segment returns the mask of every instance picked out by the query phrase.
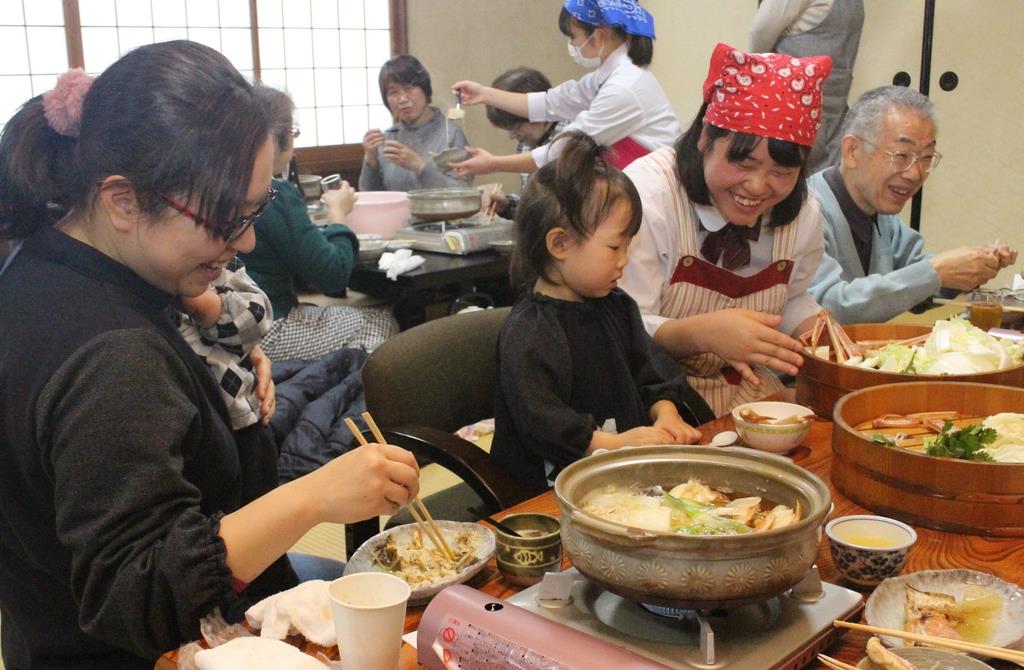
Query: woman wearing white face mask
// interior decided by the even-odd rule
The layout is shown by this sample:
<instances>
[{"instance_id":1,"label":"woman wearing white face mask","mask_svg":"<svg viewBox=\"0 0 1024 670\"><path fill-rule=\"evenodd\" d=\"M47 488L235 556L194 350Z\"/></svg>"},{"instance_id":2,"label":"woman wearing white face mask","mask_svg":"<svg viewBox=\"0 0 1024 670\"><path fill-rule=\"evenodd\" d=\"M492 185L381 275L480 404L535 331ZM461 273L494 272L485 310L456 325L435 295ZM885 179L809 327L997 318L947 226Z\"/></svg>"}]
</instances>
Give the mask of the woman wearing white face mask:
<instances>
[{"instance_id":1,"label":"woman wearing white face mask","mask_svg":"<svg viewBox=\"0 0 1024 670\"><path fill-rule=\"evenodd\" d=\"M486 104L536 122L545 121L569 121L566 131L579 130L591 135L598 143L613 148L608 161L620 168L660 147L671 146L680 133L677 117L662 88L647 67L653 56L654 23L652 15L632 0L566 0L559 16L559 28L568 38L568 53L580 66L597 69L575 81L567 81L545 92L524 94L504 91L469 81L458 81L452 89L460 94L463 105ZM468 148L471 158L450 166L456 174L484 174L494 172L531 172L557 157L562 144L557 140L528 153L495 156L480 148Z\"/></svg>"}]
</instances>

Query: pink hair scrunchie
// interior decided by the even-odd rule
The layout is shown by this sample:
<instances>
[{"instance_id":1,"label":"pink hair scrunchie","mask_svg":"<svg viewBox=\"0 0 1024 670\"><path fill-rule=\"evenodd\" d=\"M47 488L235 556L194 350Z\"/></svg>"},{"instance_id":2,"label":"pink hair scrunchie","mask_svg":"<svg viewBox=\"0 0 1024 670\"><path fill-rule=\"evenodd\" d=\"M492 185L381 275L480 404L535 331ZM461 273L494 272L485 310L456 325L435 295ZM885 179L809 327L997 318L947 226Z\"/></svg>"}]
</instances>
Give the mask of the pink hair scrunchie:
<instances>
[{"instance_id":1,"label":"pink hair scrunchie","mask_svg":"<svg viewBox=\"0 0 1024 670\"><path fill-rule=\"evenodd\" d=\"M84 99L95 78L89 75L81 68L74 68L60 75L54 88L43 94L42 99L44 115L51 128L61 135L78 138Z\"/></svg>"}]
</instances>

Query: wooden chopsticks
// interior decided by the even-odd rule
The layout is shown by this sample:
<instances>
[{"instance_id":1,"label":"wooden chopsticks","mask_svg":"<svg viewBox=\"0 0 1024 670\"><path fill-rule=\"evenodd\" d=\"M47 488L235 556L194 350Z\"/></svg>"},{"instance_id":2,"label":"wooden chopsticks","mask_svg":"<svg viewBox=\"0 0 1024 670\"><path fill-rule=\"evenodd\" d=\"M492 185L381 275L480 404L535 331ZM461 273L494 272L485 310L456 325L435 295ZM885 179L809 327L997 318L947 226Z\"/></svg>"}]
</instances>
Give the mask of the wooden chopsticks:
<instances>
[{"instance_id":1,"label":"wooden chopsticks","mask_svg":"<svg viewBox=\"0 0 1024 670\"><path fill-rule=\"evenodd\" d=\"M833 670L858 670L857 667L844 662L838 659L833 658L823 654L818 654L817 657L822 663Z\"/></svg>"},{"instance_id":2,"label":"wooden chopsticks","mask_svg":"<svg viewBox=\"0 0 1024 670\"><path fill-rule=\"evenodd\" d=\"M498 182L492 192L491 197L492 198L486 212L486 220L485 225L491 224L496 212L497 203L496 198L502 195L503 191L503 186L501 182Z\"/></svg>"},{"instance_id":3,"label":"wooden chopsticks","mask_svg":"<svg viewBox=\"0 0 1024 670\"><path fill-rule=\"evenodd\" d=\"M407 507L420 529L422 534L430 540L439 552L450 560L455 562L455 555L445 540L443 534L421 499L417 495ZM363 412L361 416L367 424L377 441L382 445L387 443L384 437L369 412ZM351 418L347 417L344 422L362 446L368 444L358 427ZM420 512L417 511L418 504Z\"/></svg>"},{"instance_id":4,"label":"wooden chopsticks","mask_svg":"<svg viewBox=\"0 0 1024 670\"><path fill-rule=\"evenodd\" d=\"M1012 662L1024 667L1024 652L1009 649L934 636L849 622L835 619L834 626L875 634L895 637L925 643L932 646L958 650Z\"/></svg>"}]
</instances>

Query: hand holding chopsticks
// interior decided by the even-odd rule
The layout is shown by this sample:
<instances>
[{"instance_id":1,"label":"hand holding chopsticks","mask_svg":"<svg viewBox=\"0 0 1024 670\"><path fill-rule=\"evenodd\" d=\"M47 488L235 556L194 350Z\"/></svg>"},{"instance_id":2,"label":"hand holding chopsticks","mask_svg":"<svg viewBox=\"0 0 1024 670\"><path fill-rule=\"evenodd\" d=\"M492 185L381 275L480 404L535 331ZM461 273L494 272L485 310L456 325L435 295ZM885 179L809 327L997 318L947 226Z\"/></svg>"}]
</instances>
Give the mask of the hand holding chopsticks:
<instances>
[{"instance_id":1,"label":"hand holding chopsticks","mask_svg":"<svg viewBox=\"0 0 1024 670\"><path fill-rule=\"evenodd\" d=\"M834 626L885 636L895 637L923 643L935 647L941 647L1008 661L1024 667L1024 652L1003 648L951 639L947 638L861 624L838 620L834 620Z\"/></svg>"},{"instance_id":2,"label":"hand holding chopsticks","mask_svg":"<svg viewBox=\"0 0 1024 670\"><path fill-rule=\"evenodd\" d=\"M455 556L445 540L442 532L418 496L408 504L409 511L420 528L422 534L428 538L435 546L439 552L450 560L455 561ZM369 412L363 412L362 416L379 444L388 444ZM350 418L346 418L345 423L362 446L368 444L355 422Z\"/></svg>"}]
</instances>

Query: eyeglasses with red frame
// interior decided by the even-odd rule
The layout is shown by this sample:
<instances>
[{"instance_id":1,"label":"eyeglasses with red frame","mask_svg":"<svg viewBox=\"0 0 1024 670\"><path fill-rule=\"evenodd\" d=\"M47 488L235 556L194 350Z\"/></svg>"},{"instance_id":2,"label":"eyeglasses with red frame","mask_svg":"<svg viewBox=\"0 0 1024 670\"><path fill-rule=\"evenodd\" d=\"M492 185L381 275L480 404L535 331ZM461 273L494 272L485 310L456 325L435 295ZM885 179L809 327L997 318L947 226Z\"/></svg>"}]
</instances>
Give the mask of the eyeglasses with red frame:
<instances>
[{"instance_id":1,"label":"eyeglasses with red frame","mask_svg":"<svg viewBox=\"0 0 1024 670\"><path fill-rule=\"evenodd\" d=\"M265 198L251 213L238 219L227 226L219 227L213 225L186 207L168 196L160 194L160 197L171 207L180 213L224 240L228 243L234 242L242 236L264 212L278 194L277 188L269 187Z\"/></svg>"}]
</instances>

